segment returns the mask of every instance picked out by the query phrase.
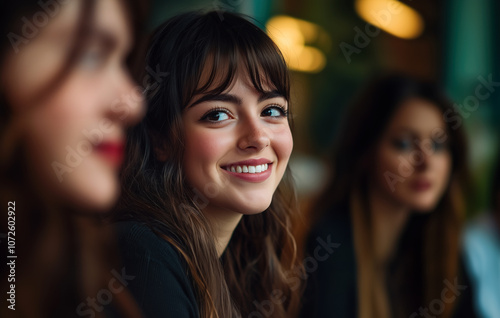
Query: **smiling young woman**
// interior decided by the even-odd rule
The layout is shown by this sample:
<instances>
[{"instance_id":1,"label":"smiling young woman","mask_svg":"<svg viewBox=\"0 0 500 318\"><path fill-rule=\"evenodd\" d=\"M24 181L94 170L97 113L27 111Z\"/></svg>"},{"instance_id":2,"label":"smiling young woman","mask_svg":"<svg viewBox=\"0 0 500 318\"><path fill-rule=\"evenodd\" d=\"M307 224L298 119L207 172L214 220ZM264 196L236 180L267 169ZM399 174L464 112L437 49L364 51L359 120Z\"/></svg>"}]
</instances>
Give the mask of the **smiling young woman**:
<instances>
[{"instance_id":1,"label":"smiling young woman","mask_svg":"<svg viewBox=\"0 0 500 318\"><path fill-rule=\"evenodd\" d=\"M287 270L301 271L295 256L295 242L290 233L291 220L295 212L295 197L287 166L293 145L290 127L289 83L287 67L278 48L262 30L241 16L226 12L188 13L172 18L157 29L153 37L147 60L147 64L169 74L148 97L149 105L145 121L133 130L127 143L127 157L122 176L123 194L116 213L117 219L128 220L117 225L125 265L136 278L129 285L148 316L215 317L260 316L271 313L273 317L291 317L297 308L300 285L286 277Z\"/></svg>"},{"instance_id":2,"label":"smiling young woman","mask_svg":"<svg viewBox=\"0 0 500 318\"><path fill-rule=\"evenodd\" d=\"M293 144L288 118L287 101L284 96L277 91L268 90L261 93L252 86L247 74L239 70L235 75L235 81L222 94L210 97L206 95L186 108L183 115L183 121L185 132L185 153L183 162L186 178L190 186L205 192L210 198L203 210L205 216L213 221L225 235L217 235L220 255L224 249L234 229L243 215L260 213L268 208L275 192L285 172ZM224 226L219 225L222 220Z\"/></svg>"}]
</instances>

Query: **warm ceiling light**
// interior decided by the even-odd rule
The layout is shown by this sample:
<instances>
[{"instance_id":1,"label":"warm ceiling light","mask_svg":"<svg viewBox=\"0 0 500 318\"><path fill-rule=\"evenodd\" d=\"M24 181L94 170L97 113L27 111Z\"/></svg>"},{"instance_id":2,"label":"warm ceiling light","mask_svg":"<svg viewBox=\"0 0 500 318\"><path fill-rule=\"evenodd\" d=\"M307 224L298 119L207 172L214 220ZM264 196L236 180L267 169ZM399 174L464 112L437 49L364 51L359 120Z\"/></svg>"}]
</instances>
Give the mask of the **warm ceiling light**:
<instances>
[{"instance_id":1,"label":"warm ceiling light","mask_svg":"<svg viewBox=\"0 0 500 318\"><path fill-rule=\"evenodd\" d=\"M312 47L305 46L296 57L296 61L293 63L296 70L307 72L318 72L324 68L326 64L326 60L325 56L319 49Z\"/></svg>"},{"instance_id":2,"label":"warm ceiling light","mask_svg":"<svg viewBox=\"0 0 500 318\"><path fill-rule=\"evenodd\" d=\"M421 35L423 31L424 25L423 19L417 11L399 1L393 0L357 0L355 4L355 8L360 17L369 23L395 36L405 39L412 39Z\"/></svg>"},{"instance_id":3,"label":"warm ceiling light","mask_svg":"<svg viewBox=\"0 0 500 318\"><path fill-rule=\"evenodd\" d=\"M275 16L267 22L266 27L268 34L278 46L282 52L285 59L290 69L305 72L318 72L322 70L326 64L326 58L323 52L318 49L305 44L314 44L322 39L325 39L326 32L317 25L303 20L297 19L287 16Z\"/></svg>"}]
</instances>

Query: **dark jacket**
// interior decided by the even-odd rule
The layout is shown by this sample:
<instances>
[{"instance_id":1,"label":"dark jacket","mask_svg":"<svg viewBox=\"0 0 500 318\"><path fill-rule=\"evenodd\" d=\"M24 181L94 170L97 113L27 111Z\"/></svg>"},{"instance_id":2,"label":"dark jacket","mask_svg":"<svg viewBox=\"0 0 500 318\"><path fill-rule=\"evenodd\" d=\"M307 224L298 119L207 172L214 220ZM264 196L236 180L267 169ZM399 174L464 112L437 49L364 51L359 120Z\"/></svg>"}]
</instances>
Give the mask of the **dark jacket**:
<instances>
[{"instance_id":1,"label":"dark jacket","mask_svg":"<svg viewBox=\"0 0 500 318\"><path fill-rule=\"evenodd\" d=\"M357 270L351 217L347 203L337 206L323 216L310 232L306 247L308 257L313 257L320 244L319 242L328 240L339 245L327 259L316 260L317 266L310 271L303 302L301 317L306 318L358 318ZM435 306L439 311L438 302L426 304L420 300L423 283L420 278L421 272L414 273L402 287L398 290L390 279L397 266L394 261L390 266L387 286L393 312L395 312L394 303L402 299L409 299L411 303L407 306L415 310L399 316L407 318L428 317L440 317L432 313L437 310L431 307ZM455 294L449 291L445 295L450 298L456 294L455 307L453 318L475 318L472 305L471 286L462 265L456 283L460 285ZM394 259L398 260L404 249L417 243L409 241L416 236L409 234L413 231L419 230L419 223L425 221L426 215L412 215L404 231ZM423 263L419 255L411 255L412 261ZM442 288L447 288L445 283ZM448 282L452 284L456 282Z\"/></svg>"},{"instance_id":2,"label":"dark jacket","mask_svg":"<svg viewBox=\"0 0 500 318\"><path fill-rule=\"evenodd\" d=\"M157 236L148 226L136 222L128 221L116 223L116 230L123 268L127 274L135 277L130 279L127 287L129 289L147 318L161 317L190 318L199 317L199 312L194 290L187 265L183 258L171 244L164 239Z\"/></svg>"}]
</instances>

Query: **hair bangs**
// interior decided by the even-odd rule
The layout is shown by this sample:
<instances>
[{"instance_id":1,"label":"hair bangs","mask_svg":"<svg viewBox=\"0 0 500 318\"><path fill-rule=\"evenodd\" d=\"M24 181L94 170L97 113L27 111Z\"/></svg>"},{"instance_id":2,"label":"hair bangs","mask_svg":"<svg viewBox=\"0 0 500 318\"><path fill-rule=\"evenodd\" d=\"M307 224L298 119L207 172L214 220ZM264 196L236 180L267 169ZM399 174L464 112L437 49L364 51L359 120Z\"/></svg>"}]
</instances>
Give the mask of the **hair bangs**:
<instances>
[{"instance_id":1,"label":"hair bangs","mask_svg":"<svg viewBox=\"0 0 500 318\"><path fill-rule=\"evenodd\" d=\"M225 15L223 20L215 13L210 13L205 16L206 30L205 34L199 34L200 38L198 44L203 47L194 66L197 80L184 87L184 106L188 105L194 96L207 94L218 95L229 89L238 76L244 76L260 94L275 90L289 102L290 97L289 82L289 73L284 59L279 49L262 30L247 20L237 19L231 15ZM245 34L244 38L239 34Z\"/></svg>"}]
</instances>

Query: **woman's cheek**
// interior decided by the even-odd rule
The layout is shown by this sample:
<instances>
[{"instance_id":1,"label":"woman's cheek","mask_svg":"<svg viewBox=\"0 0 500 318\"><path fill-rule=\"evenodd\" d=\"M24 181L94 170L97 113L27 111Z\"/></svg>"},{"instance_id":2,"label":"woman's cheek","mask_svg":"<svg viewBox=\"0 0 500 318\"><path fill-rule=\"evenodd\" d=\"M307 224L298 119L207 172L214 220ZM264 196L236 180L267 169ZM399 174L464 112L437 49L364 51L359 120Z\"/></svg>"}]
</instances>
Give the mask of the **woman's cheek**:
<instances>
[{"instance_id":1,"label":"woman's cheek","mask_svg":"<svg viewBox=\"0 0 500 318\"><path fill-rule=\"evenodd\" d=\"M200 161L203 163L210 163L213 161L217 161L222 156L226 149L230 147L228 139L229 139L228 134L216 129L199 129L187 130L189 132L186 136L186 142L187 156L196 161Z\"/></svg>"},{"instance_id":2,"label":"woman's cheek","mask_svg":"<svg viewBox=\"0 0 500 318\"><path fill-rule=\"evenodd\" d=\"M391 149L383 149L379 158L380 165L381 169L382 170L378 172L383 175L387 172L390 172L399 175L398 170L399 162L398 158L398 154L394 153ZM400 158L404 157L405 156L399 155Z\"/></svg>"},{"instance_id":3,"label":"woman's cheek","mask_svg":"<svg viewBox=\"0 0 500 318\"><path fill-rule=\"evenodd\" d=\"M282 127L274 131L273 139L272 141L276 150L276 155L282 159L280 160L287 160L290 156L293 149L293 139L290 128L288 126Z\"/></svg>"},{"instance_id":4,"label":"woman's cheek","mask_svg":"<svg viewBox=\"0 0 500 318\"><path fill-rule=\"evenodd\" d=\"M439 177L440 190L441 194L445 189L448 184L449 179L451 174L451 165L452 167L451 159L451 155L448 153L444 153L439 156L440 157L435 158L437 162L435 171L438 173Z\"/></svg>"}]
</instances>

